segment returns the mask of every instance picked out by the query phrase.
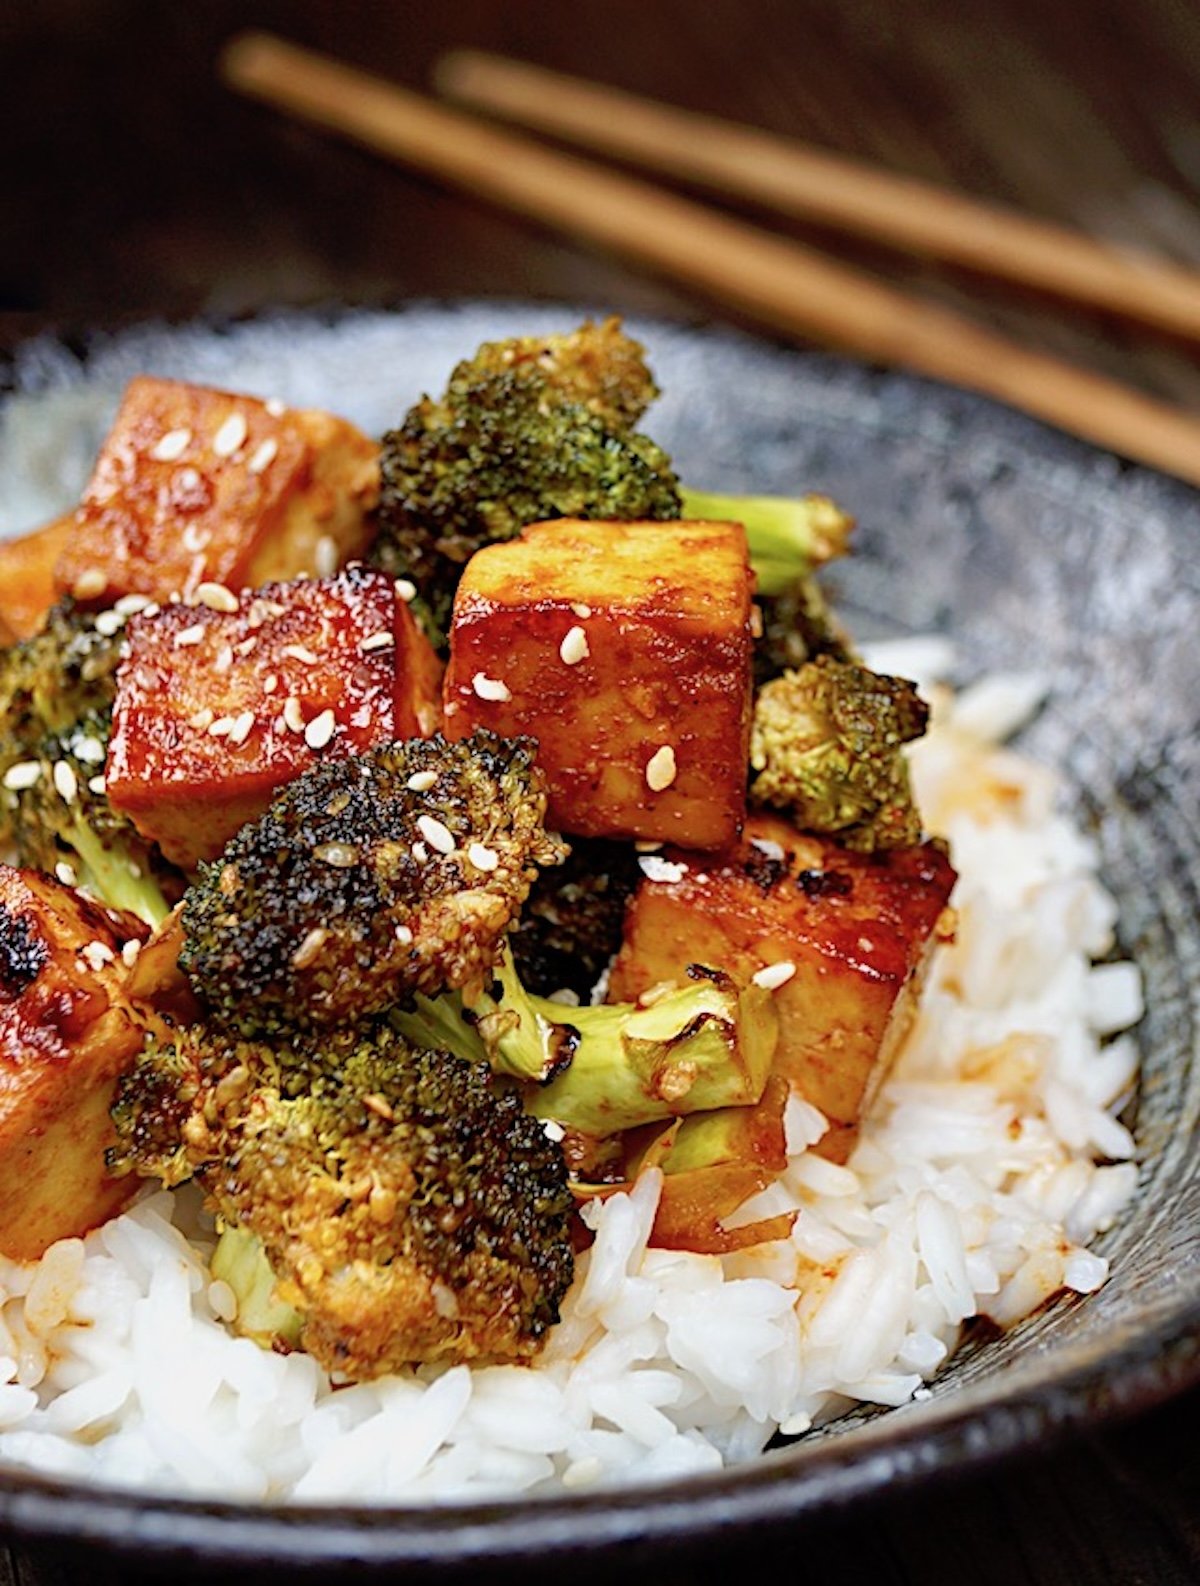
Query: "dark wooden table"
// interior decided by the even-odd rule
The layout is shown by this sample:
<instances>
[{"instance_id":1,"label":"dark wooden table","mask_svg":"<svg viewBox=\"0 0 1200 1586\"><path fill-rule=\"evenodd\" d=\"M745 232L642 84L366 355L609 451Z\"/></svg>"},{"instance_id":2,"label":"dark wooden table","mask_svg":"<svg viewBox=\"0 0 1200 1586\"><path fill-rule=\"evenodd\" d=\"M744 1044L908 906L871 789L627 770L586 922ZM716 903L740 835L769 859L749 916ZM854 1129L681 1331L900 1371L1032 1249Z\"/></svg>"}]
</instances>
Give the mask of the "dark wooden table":
<instances>
[{"instance_id":1,"label":"dark wooden table","mask_svg":"<svg viewBox=\"0 0 1200 1586\"><path fill-rule=\"evenodd\" d=\"M663 284L230 98L216 86L212 66L218 45L241 26L267 27L421 88L439 51L456 44L493 48L865 157L1200 265L1200 9L1188 0L907 0L625 0L575 7L558 0L459 0L454 7L381 0L210 0L179 7L145 0L12 0L0 9L0 148L0 348L50 326L68 335L148 317L240 316L274 304L386 303L445 296L533 297L704 321L718 311ZM786 1549L744 1543L734 1556L662 1565L652 1578L667 1583L770 1567L838 1582L1065 1586L1136 1583L1171 1586L1200 1581L1200 1391L1126 1424L1102 1429L1057 1450L798 1532ZM782 228L1041 346L1200 409L1200 352L1087 314L793 226ZM7 1577L27 1583L93 1577L14 1552Z\"/></svg>"}]
</instances>

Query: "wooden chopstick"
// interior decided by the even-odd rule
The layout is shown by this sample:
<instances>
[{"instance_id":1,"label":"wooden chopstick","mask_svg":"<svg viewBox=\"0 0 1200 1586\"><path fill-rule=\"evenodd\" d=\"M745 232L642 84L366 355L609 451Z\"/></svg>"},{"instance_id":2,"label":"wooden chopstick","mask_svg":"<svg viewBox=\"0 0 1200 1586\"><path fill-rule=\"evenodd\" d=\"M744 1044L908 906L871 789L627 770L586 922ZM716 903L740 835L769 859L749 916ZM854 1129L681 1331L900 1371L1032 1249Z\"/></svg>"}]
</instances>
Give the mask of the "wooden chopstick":
<instances>
[{"instance_id":1,"label":"wooden chopstick","mask_svg":"<svg viewBox=\"0 0 1200 1586\"><path fill-rule=\"evenodd\" d=\"M556 229L601 245L748 314L773 330L838 346L874 362L901 365L999 399L1091 441L1200 485L1200 419L1104 377L1021 347L955 313L920 300L797 245L631 178L548 148L269 35L249 34L232 41L221 60L225 79L237 90Z\"/></svg>"},{"instance_id":2,"label":"wooden chopstick","mask_svg":"<svg viewBox=\"0 0 1200 1586\"><path fill-rule=\"evenodd\" d=\"M1200 339L1200 275L1148 255L1107 246L1079 233L915 179L907 178L767 132L637 97L628 93L485 52L455 51L443 57L434 72L437 89L451 98L534 129L726 195L756 201L781 212L932 259L944 261L1191 338Z\"/></svg>"}]
</instances>

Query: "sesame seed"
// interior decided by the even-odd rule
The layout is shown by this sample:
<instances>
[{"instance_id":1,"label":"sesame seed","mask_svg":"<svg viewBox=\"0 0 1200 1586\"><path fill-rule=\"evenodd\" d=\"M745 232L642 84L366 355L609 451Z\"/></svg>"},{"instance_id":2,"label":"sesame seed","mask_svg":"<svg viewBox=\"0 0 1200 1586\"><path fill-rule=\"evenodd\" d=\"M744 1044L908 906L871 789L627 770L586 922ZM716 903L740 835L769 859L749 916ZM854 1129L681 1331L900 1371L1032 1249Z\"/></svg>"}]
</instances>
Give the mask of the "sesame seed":
<instances>
[{"instance_id":1,"label":"sesame seed","mask_svg":"<svg viewBox=\"0 0 1200 1586\"><path fill-rule=\"evenodd\" d=\"M762 610L756 605L752 605L749 620L749 630L752 638L758 639L763 637L764 629Z\"/></svg>"},{"instance_id":2,"label":"sesame seed","mask_svg":"<svg viewBox=\"0 0 1200 1586\"><path fill-rule=\"evenodd\" d=\"M669 745L663 745L652 755L645 768L645 779L651 791L657 792L665 790L675 781L677 770L676 759L674 749Z\"/></svg>"},{"instance_id":3,"label":"sesame seed","mask_svg":"<svg viewBox=\"0 0 1200 1586\"><path fill-rule=\"evenodd\" d=\"M174 647L181 648L201 644L205 634L205 626L201 623L196 623L177 632L173 641Z\"/></svg>"},{"instance_id":4,"label":"sesame seed","mask_svg":"<svg viewBox=\"0 0 1200 1586\"><path fill-rule=\"evenodd\" d=\"M201 528L199 523L189 523L179 538L184 542L184 550L188 550L196 558L208 545L212 538L212 528Z\"/></svg>"},{"instance_id":5,"label":"sesame seed","mask_svg":"<svg viewBox=\"0 0 1200 1586\"><path fill-rule=\"evenodd\" d=\"M193 437L190 429L184 427L171 430L163 435L151 451L150 456L155 460L166 462L176 461L184 454Z\"/></svg>"},{"instance_id":6,"label":"sesame seed","mask_svg":"<svg viewBox=\"0 0 1200 1586\"><path fill-rule=\"evenodd\" d=\"M97 568L88 568L81 573L72 586L72 594L78 599L83 600L95 598L105 590L108 581L104 572Z\"/></svg>"},{"instance_id":7,"label":"sesame seed","mask_svg":"<svg viewBox=\"0 0 1200 1586\"><path fill-rule=\"evenodd\" d=\"M309 722L304 730L305 743L314 751L326 746L334 735L337 725L333 710L327 708Z\"/></svg>"},{"instance_id":8,"label":"sesame seed","mask_svg":"<svg viewBox=\"0 0 1200 1586\"><path fill-rule=\"evenodd\" d=\"M278 674L270 673L262 680L262 689L264 693L268 695L272 694L277 690L279 682Z\"/></svg>"},{"instance_id":9,"label":"sesame seed","mask_svg":"<svg viewBox=\"0 0 1200 1586\"><path fill-rule=\"evenodd\" d=\"M385 1097L378 1093L371 1093L363 1096L363 1104L365 1108L386 1122L394 1122L395 1115L394 1110Z\"/></svg>"},{"instance_id":10,"label":"sesame seed","mask_svg":"<svg viewBox=\"0 0 1200 1586\"><path fill-rule=\"evenodd\" d=\"M195 592L195 597L198 602L216 611L228 614L236 613L239 606L237 596L223 584L212 581L205 581L198 585Z\"/></svg>"},{"instance_id":11,"label":"sesame seed","mask_svg":"<svg viewBox=\"0 0 1200 1586\"><path fill-rule=\"evenodd\" d=\"M250 710L245 710L238 715L228 736L230 744L239 745L244 743L253 729L256 720L255 713Z\"/></svg>"},{"instance_id":12,"label":"sesame seed","mask_svg":"<svg viewBox=\"0 0 1200 1586\"><path fill-rule=\"evenodd\" d=\"M78 791L78 779L74 770L68 762L61 760L54 763L52 776L55 788L64 801L70 803L76 798Z\"/></svg>"},{"instance_id":13,"label":"sesame seed","mask_svg":"<svg viewBox=\"0 0 1200 1586\"><path fill-rule=\"evenodd\" d=\"M313 850L313 854L316 859L335 868L351 868L359 862L360 856L358 849L355 845L335 842L318 845Z\"/></svg>"},{"instance_id":14,"label":"sesame seed","mask_svg":"<svg viewBox=\"0 0 1200 1586\"><path fill-rule=\"evenodd\" d=\"M123 596L114 602L114 610L125 616L130 616L146 610L153 604L147 596L135 593L131 593Z\"/></svg>"},{"instance_id":15,"label":"sesame seed","mask_svg":"<svg viewBox=\"0 0 1200 1586\"><path fill-rule=\"evenodd\" d=\"M542 1130L546 1138L554 1143L560 1143L565 1137L565 1131L562 1125L552 1119L546 1119L541 1121Z\"/></svg>"},{"instance_id":16,"label":"sesame seed","mask_svg":"<svg viewBox=\"0 0 1200 1586\"><path fill-rule=\"evenodd\" d=\"M83 947L80 955L95 973L103 967L113 962L115 956L111 948L99 940L93 940Z\"/></svg>"},{"instance_id":17,"label":"sesame seed","mask_svg":"<svg viewBox=\"0 0 1200 1586\"><path fill-rule=\"evenodd\" d=\"M394 589L397 597L407 604L416 598L417 592L416 586L412 581L405 578L399 578L394 581Z\"/></svg>"},{"instance_id":18,"label":"sesame seed","mask_svg":"<svg viewBox=\"0 0 1200 1586\"><path fill-rule=\"evenodd\" d=\"M511 691L503 681L491 678L481 672L477 672L472 679L472 687L475 694L481 699L494 702L506 702L512 699Z\"/></svg>"},{"instance_id":19,"label":"sesame seed","mask_svg":"<svg viewBox=\"0 0 1200 1586\"><path fill-rule=\"evenodd\" d=\"M773 839L751 838L750 845L760 852L769 860L775 863L782 863L786 857L784 847Z\"/></svg>"},{"instance_id":20,"label":"sesame seed","mask_svg":"<svg viewBox=\"0 0 1200 1586\"><path fill-rule=\"evenodd\" d=\"M447 855L454 852L457 846L454 836L444 823L428 815L422 815L417 818L417 827L430 846L440 853Z\"/></svg>"},{"instance_id":21,"label":"sesame seed","mask_svg":"<svg viewBox=\"0 0 1200 1586\"><path fill-rule=\"evenodd\" d=\"M499 862L497 853L482 843L474 842L469 845L467 856L470 862L476 869L486 872L495 871Z\"/></svg>"},{"instance_id":22,"label":"sesame seed","mask_svg":"<svg viewBox=\"0 0 1200 1586\"><path fill-rule=\"evenodd\" d=\"M656 854L647 854L639 857L638 861L639 867L649 881L667 884L673 884L681 881L688 872L688 867L685 863L670 861Z\"/></svg>"},{"instance_id":23,"label":"sesame seed","mask_svg":"<svg viewBox=\"0 0 1200 1586\"><path fill-rule=\"evenodd\" d=\"M559 652L561 660L568 665L575 665L590 655L590 650L586 634L583 628L577 625L569 629L561 642Z\"/></svg>"},{"instance_id":24,"label":"sesame seed","mask_svg":"<svg viewBox=\"0 0 1200 1586\"><path fill-rule=\"evenodd\" d=\"M585 603L571 603L571 611L583 621L591 617L593 613L591 606Z\"/></svg>"},{"instance_id":25,"label":"sesame seed","mask_svg":"<svg viewBox=\"0 0 1200 1586\"><path fill-rule=\"evenodd\" d=\"M231 669L233 661L233 648L227 644L220 647L212 664L214 672L225 673Z\"/></svg>"},{"instance_id":26,"label":"sesame seed","mask_svg":"<svg viewBox=\"0 0 1200 1586\"><path fill-rule=\"evenodd\" d=\"M125 616L115 609L100 612L96 617L94 624L96 630L102 637L112 637L125 626Z\"/></svg>"},{"instance_id":27,"label":"sesame seed","mask_svg":"<svg viewBox=\"0 0 1200 1586\"><path fill-rule=\"evenodd\" d=\"M425 792L431 789L437 782L437 772L430 770L414 772L406 781L406 787L410 790L416 792Z\"/></svg>"},{"instance_id":28,"label":"sesame seed","mask_svg":"<svg viewBox=\"0 0 1200 1586\"><path fill-rule=\"evenodd\" d=\"M73 867L65 861L58 861L55 866L55 876L62 884L72 887L76 884L77 876Z\"/></svg>"},{"instance_id":29,"label":"sesame seed","mask_svg":"<svg viewBox=\"0 0 1200 1586\"><path fill-rule=\"evenodd\" d=\"M106 747L99 739L93 736L87 735L75 739L71 746L74 757L83 763L93 765L103 764L106 757Z\"/></svg>"},{"instance_id":30,"label":"sesame seed","mask_svg":"<svg viewBox=\"0 0 1200 1586\"><path fill-rule=\"evenodd\" d=\"M9 767L3 776L3 786L7 791L22 791L32 788L40 780L43 768L41 762L34 760L17 762Z\"/></svg>"},{"instance_id":31,"label":"sesame seed","mask_svg":"<svg viewBox=\"0 0 1200 1586\"><path fill-rule=\"evenodd\" d=\"M104 795L107 790L106 779L102 773L89 779L87 784L89 791L95 795Z\"/></svg>"},{"instance_id":32,"label":"sesame seed","mask_svg":"<svg viewBox=\"0 0 1200 1586\"><path fill-rule=\"evenodd\" d=\"M649 840L639 839L634 842L635 851L639 853L654 853L660 851L664 843L660 840Z\"/></svg>"},{"instance_id":33,"label":"sesame seed","mask_svg":"<svg viewBox=\"0 0 1200 1586\"><path fill-rule=\"evenodd\" d=\"M189 726L198 731L206 731L216 718L212 707L204 706L189 719Z\"/></svg>"},{"instance_id":34,"label":"sesame seed","mask_svg":"<svg viewBox=\"0 0 1200 1586\"><path fill-rule=\"evenodd\" d=\"M319 663L319 657L310 649L306 646L301 644L291 644L281 647L280 655L297 660L307 665L315 665Z\"/></svg>"},{"instance_id":35,"label":"sesame seed","mask_svg":"<svg viewBox=\"0 0 1200 1586\"><path fill-rule=\"evenodd\" d=\"M317 927L308 931L300 946L293 955L291 960L293 968L302 970L312 965L319 956L330 932L324 927Z\"/></svg>"},{"instance_id":36,"label":"sesame seed","mask_svg":"<svg viewBox=\"0 0 1200 1586\"><path fill-rule=\"evenodd\" d=\"M228 737L235 727L237 718L232 716L225 716L213 720L207 728L208 735L214 737Z\"/></svg>"},{"instance_id":37,"label":"sesame seed","mask_svg":"<svg viewBox=\"0 0 1200 1586\"><path fill-rule=\"evenodd\" d=\"M338 544L330 535L323 535L317 540L314 550L314 567L319 577L329 577L337 571L340 559Z\"/></svg>"},{"instance_id":38,"label":"sesame seed","mask_svg":"<svg viewBox=\"0 0 1200 1586\"><path fill-rule=\"evenodd\" d=\"M195 491L201 485L201 475L195 467L187 466L177 471L174 477L174 484L179 490L190 493ZM204 543L207 543L208 535L204 535Z\"/></svg>"},{"instance_id":39,"label":"sesame seed","mask_svg":"<svg viewBox=\"0 0 1200 1586\"><path fill-rule=\"evenodd\" d=\"M236 411L228 416L216 432L212 445L214 454L222 458L229 457L236 453L243 444L247 435L247 423L243 414Z\"/></svg>"},{"instance_id":40,"label":"sesame seed","mask_svg":"<svg viewBox=\"0 0 1200 1586\"><path fill-rule=\"evenodd\" d=\"M359 648L363 653L367 653L394 648L394 634L384 631L380 631L369 636L360 642Z\"/></svg>"},{"instance_id":41,"label":"sesame seed","mask_svg":"<svg viewBox=\"0 0 1200 1586\"><path fill-rule=\"evenodd\" d=\"M779 988L793 978L797 969L793 962L784 960L762 967L752 977L753 983L763 989L772 990Z\"/></svg>"},{"instance_id":42,"label":"sesame seed","mask_svg":"<svg viewBox=\"0 0 1200 1586\"><path fill-rule=\"evenodd\" d=\"M235 652L239 657L244 657L252 653L257 646L258 640L254 634L245 639L234 647Z\"/></svg>"},{"instance_id":43,"label":"sesame seed","mask_svg":"<svg viewBox=\"0 0 1200 1586\"><path fill-rule=\"evenodd\" d=\"M273 417L277 418L282 416L286 410L285 405L282 400L275 397L266 400L264 406L267 413Z\"/></svg>"},{"instance_id":44,"label":"sesame seed","mask_svg":"<svg viewBox=\"0 0 1200 1586\"><path fill-rule=\"evenodd\" d=\"M414 860L422 864L427 861L429 856L427 847L423 842L417 841L412 844L411 851Z\"/></svg>"},{"instance_id":45,"label":"sesame seed","mask_svg":"<svg viewBox=\"0 0 1200 1586\"><path fill-rule=\"evenodd\" d=\"M396 926L395 931L396 940L402 945L410 945L414 939L412 930L406 925L402 924Z\"/></svg>"},{"instance_id":46,"label":"sesame seed","mask_svg":"<svg viewBox=\"0 0 1200 1586\"><path fill-rule=\"evenodd\" d=\"M276 456L278 449L278 443L274 437L267 437L256 449L250 458L247 465L248 471L253 474L259 474L265 471Z\"/></svg>"},{"instance_id":47,"label":"sesame seed","mask_svg":"<svg viewBox=\"0 0 1200 1586\"><path fill-rule=\"evenodd\" d=\"M141 943L136 938L132 938L123 944L121 955L126 967L132 967L141 952Z\"/></svg>"},{"instance_id":48,"label":"sesame seed","mask_svg":"<svg viewBox=\"0 0 1200 1586\"><path fill-rule=\"evenodd\" d=\"M298 734L304 732L305 724L301 702L296 696L289 696L285 701L282 713L285 724L290 731Z\"/></svg>"}]
</instances>

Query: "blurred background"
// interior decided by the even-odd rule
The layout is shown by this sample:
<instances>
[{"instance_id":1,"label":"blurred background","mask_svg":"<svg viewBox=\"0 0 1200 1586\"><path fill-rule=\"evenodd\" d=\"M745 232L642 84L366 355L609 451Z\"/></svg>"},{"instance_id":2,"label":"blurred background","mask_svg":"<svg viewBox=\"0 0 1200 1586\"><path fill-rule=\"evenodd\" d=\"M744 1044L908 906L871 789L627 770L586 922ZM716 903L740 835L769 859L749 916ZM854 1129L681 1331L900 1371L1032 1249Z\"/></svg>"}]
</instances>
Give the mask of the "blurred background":
<instances>
[{"instance_id":1,"label":"blurred background","mask_svg":"<svg viewBox=\"0 0 1200 1586\"><path fill-rule=\"evenodd\" d=\"M7 0L0 4L0 350L48 328L72 340L144 318L242 317L273 306L385 305L441 297L534 298L702 323L730 317L713 305L622 263L420 178L227 92L214 70L222 43L244 27L266 28L422 91L441 52L456 45L490 49L801 139L1200 266L1200 6L1186 0L858 0L509 0L460 0L453 6L380 0ZM865 1527L858 1516L805 1531L803 1557L833 1580L1023 1583L1192 1582L1200 1578L1200 1465L1192 1448L1200 1398L1194 1393L1123 1426L1100 1429L1045 1455L876 1508ZM1130 330L1109 319L788 221L771 225L931 299L957 306L1026 343L1090 365L1157 395L1200 409L1200 354L1165 335ZM23 1553L6 1558L11 1579L34 1580Z\"/></svg>"}]
</instances>

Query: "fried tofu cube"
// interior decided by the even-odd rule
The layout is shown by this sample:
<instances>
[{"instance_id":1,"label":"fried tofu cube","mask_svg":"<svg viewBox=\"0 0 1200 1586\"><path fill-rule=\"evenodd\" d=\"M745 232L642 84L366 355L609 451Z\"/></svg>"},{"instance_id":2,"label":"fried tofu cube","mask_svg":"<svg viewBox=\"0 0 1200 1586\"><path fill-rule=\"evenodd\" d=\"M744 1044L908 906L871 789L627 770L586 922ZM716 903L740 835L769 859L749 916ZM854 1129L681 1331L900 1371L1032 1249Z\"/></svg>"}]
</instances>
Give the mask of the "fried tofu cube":
<instances>
[{"instance_id":1,"label":"fried tofu cube","mask_svg":"<svg viewBox=\"0 0 1200 1586\"><path fill-rule=\"evenodd\" d=\"M143 376L131 381L85 491L55 573L57 590L91 604L109 604L120 596L139 594L164 602L177 595L189 600L206 581L240 589L305 574L327 574L364 551L370 536L368 515L379 495L377 446L350 423L323 412L282 408L279 404L181 382Z\"/></svg>"},{"instance_id":2,"label":"fried tofu cube","mask_svg":"<svg viewBox=\"0 0 1200 1586\"><path fill-rule=\"evenodd\" d=\"M762 970L769 985L776 977L780 1035L772 1072L785 1076L831 1123L817 1150L834 1161L846 1160L858 1126L909 1024L932 945L951 928L948 904L956 874L938 843L868 855L847 851L828 838L799 833L779 816L752 813L740 842L721 858L704 861L675 850L642 861L649 873L628 906L623 944L610 979L609 998L632 1001L657 983L682 979L690 963L724 970L741 986Z\"/></svg>"},{"instance_id":3,"label":"fried tofu cube","mask_svg":"<svg viewBox=\"0 0 1200 1586\"><path fill-rule=\"evenodd\" d=\"M356 563L331 578L265 586L255 592L209 594L210 605L178 603L132 617L126 630L127 652L119 670L106 774L108 799L185 870L216 856L241 825L263 812L279 789L322 758L350 756L395 739L431 735L440 720L440 665L389 576Z\"/></svg>"},{"instance_id":4,"label":"fried tofu cube","mask_svg":"<svg viewBox=\"0 0 1200 1586\"><path fill-rule=\"evenodd\" d=\"M118 1076L133 1063L145 1036L122 992L125 969L121 954L123 942L143 934L137 923L109 913L46 875L0 864L0 1252L13 1259L37 1259L54 1240L83 1234L116 1213L138 1187L135 1179L110 1177L104 1153L116 1141L109 1113Z\"/></svg>"},{"instance_id":5,"label":"fried tofu cube","mask_svg":"<svg viewBox=\"0 0 1200 1586\"><path fill-rule=\"evenodd\" d=\"M73 530L73 516L68 515L16 539L0 540L0 629L7 631L6 644L30 637L42 629L47 613L58 597L55 581L56 566Z\"/></svg>"},{"instance_id":6,"label":"fried tofu cube","mask_svg":"<svg viewBox=\"0 0 1200 1586\"><path fill-rule=\"evenodd\" d=\"M517 539L485 547L468 561L456 596L444 693L447 737L462 738L478 727L535 737L550 790L549 825L580 836L664 840L699 849L720 848L734 840L744 816L751 691L751 575L743 528L733 523L683 522L612 523L563 519L530 527Z\"/></svg>"}]
</instances>

